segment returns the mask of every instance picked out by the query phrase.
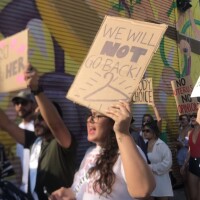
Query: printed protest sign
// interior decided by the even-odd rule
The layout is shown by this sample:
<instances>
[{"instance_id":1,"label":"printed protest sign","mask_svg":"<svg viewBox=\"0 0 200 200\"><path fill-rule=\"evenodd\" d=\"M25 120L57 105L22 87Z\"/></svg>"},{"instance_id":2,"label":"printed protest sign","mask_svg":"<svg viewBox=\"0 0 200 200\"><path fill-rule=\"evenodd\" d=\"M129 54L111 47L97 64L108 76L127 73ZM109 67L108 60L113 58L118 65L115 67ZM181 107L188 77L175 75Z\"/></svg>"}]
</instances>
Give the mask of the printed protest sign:
<instances>
[{"instance_id":1,"label":"printed protest sign","mask_svg":"<svg viewBox=\"0 0 200 200\"><path fill-rule=\"evenodd\" d=\"M182 77L182 78L171 81L172 88L176 103L179 115L186 114L194 113L197 112L197 98L191 98L191 94L193 89L193 84L190 76L185 76L187 77Z\"/></svg>"},{"instance_id":2,"label":"printed protest sign","mask_svg":"<svg viewBox=\"0 0 200 200\"><path fill-rule=\"evenodd\" d=\"M154 104L153 88L152 79L153 78L145 78L147 79L142 79L137 89L133 94L133 98L132 100L134 104L147 104L151 105Z\"/></svg>"},{"instance_id":3,"label":"printed protest sign","mask_svg":"<svg viewBox=\"0 0 200 200\"><path fill-rule=\"evenodd\" d=\"M28 62L28 30L23 30L25 31L20 32L1 41L0 42L0 76L1 80L0 87L0 92L9 92L17 90L26 88L26 86L23 73Z\"/></svg>"},{"instance_id":4,"label":"printed protest sign","mask_svg":"<svg viewBox=\"0 0 200 200\"><path fill-rule=\"evenodd\" d=\"M199 77L192 92L191 97L200 97L200 75Z\"/></svg>"},{"instance_id":5,"label":"printed protest sign","mask_svg":"<svg viewBox=\"0 0 200 200\"><path fill-rule=\"evenodd\" d=\"M108 107L115 102L122 100L132 101L132 96L142 78L151 59L158 48L161 40L168 26L164 24L156 24L133 20L134 19L129 19L116 17L106 16L86 57L66 97L74 102L99 111L105 114Z\"/></svg>"}]
</instances>

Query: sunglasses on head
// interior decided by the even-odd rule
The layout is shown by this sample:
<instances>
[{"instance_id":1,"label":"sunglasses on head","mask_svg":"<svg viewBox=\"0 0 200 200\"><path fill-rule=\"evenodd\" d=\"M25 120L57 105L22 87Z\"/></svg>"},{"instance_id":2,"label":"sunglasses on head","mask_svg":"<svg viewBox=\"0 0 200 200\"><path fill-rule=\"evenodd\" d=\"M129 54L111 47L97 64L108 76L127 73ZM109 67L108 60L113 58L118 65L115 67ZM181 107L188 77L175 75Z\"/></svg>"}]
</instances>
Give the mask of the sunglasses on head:
<instances>
[{"instance_id":1,"label":"sunglasses on head","mask_svg":"<svg viewBox=\"0 0 200 200\"><path fill-rule=\"evenodd\" d=\"M197 114L193 113L195 114L191 114L190 117L190 118L194 118L192 117L196 118L197 116Z\"/></svg>"},{"instance_id":2,"label":"sunglasses on head","mask_svg":"<svg viewBox=\"0 0 200 200\"><path fill-rule=\"evenodd\" d=\"M145 133L150 133L152 131L149 129L143 129L142 132Z\"/></svg>"},{"instance_id":3,"label":"sunglasses on head","mask_svg":"<svg viewBox=\"0 0 200 200\"><path fill-rule=\"evenodd\" d=\"M28 103L28 101L24 99L17 99L12 103L15 105L20 105L21 103L22 106L26 106Z\"/></svg>"}]
</instances>

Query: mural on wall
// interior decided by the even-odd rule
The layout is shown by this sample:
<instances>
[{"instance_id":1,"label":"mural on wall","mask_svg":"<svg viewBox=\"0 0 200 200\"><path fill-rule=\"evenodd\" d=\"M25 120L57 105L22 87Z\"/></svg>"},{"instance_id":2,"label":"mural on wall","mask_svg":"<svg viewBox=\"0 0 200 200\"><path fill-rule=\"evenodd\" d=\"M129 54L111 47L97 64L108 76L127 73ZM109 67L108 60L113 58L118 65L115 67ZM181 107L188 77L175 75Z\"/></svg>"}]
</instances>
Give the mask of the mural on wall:
<instances>
[{"instance_id":1,"label":"mural on wall","mask_svg":"<svg viewBox=\"0 0 200 200\"><path fill-rule=\"evenodd\" d=\"M179 36L178 41L180 53L179 60L180 58L180 65L181 69L180 74L182 76L187 75L191 75L191 76L195 82L198 78L199 74L199 70L197 66L197 61L198 63L200 59L199 54L200 56L200 47L199 49L200 41L200 15L199 10L200 2L198 1L192 1L192 7L185 12L179 12L177 16L177 24L176 22L177 29L179 33L178 36Z\"/></svg>"},{"instance_id":2,"label":"mural on wall","mask_svg":"<svg viewBox=\"0 0 200 200\"><path fill-rule=\"evenodd\" d=\"M106 1L100 0L91 0L75 1L67 0L59 1L53 0L49 1L37 0L7 0L0 3L0 39L16 33L28 27L30 31L30 48L29 55L30 61L38 70L41 74L41 81L48 96L58 102L64 110L64 120L70 129L80 142L80 160L87 146L85 129L83 117L85 109L69 101L65 97L66 93L72 82L95 36L103 19L104 15L111 15L124 17L128 17L133 19L158 23L167 23L169 26L168 31L162 41L159 49L155 55L146 73L146 77L153 77L154 83L156 104L161 112L165 126L167 124L174 124L177 116L176 107L171 87L170 81L182 76L190 75L195 82L199 75L199 71L198 64L200 60L199 51L200 30L199 1L192 1L192 7L183 13L177 12L176 5L173 0L166 0L165 2L158 0L110 0ZM13 93L9 94L0 94L0 106L6 108L7 113L14 113L10 99ZM152 108L145 106L137 106L134 106L134 113L145 113L152 112ZM1 140L12 146L15 144L6 134L0 134ZM141 116L135 120L140 127L141 120ZM154 67L159 65L159 68L155 74ZM166 138L166 126L162 130ZM179 57L177 53L178 48Z\"/></svg>"}]
</instances>

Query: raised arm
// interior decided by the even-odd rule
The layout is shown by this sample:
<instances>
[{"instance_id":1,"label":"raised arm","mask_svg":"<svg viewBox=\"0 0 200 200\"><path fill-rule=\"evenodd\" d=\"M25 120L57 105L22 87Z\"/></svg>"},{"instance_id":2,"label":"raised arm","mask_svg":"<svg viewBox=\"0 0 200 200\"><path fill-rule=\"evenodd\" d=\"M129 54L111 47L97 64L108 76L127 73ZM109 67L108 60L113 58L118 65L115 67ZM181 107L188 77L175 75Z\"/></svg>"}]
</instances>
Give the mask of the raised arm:
<instances>
[{"instance_id":1,"label":"raised arm","mask_svg":"<svg viewBox=\"0 0 200 200\"><path fill-rule=\"evenodd\" d=\"M14 122L10 120L3 110L0 109L0 128L4 131L8 133L15 141L23 145L24 145L25 141L25 139L24 130L18 127L18 125L14 123Z\"/></svg>"},{"instance_id":2,"label":"raised arm","mask_svg":"<svg viewBox=\"0 0 200 200\"><path fill-rule=\"evenodd\" d=\"M155 187L155 182L154 177L149 167L139 152L139 151L129 132L129 128L132 114L131 113L131 109L129 104L124 102L119 102L119 103L109 108L108 113L107 111L108 116L112 118L115 122L114 129L119 147L122 163L124 168L125 176L127 184L127 188L131 196L135 198L142 198L150 195Z\"/></svg>"},{"instance_id":3,"label":"raised arm","mask_svg":"<svg viewBox=\"0 0 200 200\"><path fill-rule=\"evenodd\" d=\"M155 104L152 105L154 111L155 117L156 115L157 125L158 127L161 132L162 126L162 119L158 110Z\"/></svg>"},{"instance_id":4,"label":"raised arm","mask_svg":"<svg viewBox=\"0 0 200 200\"><path fill-rule=\"evenodd\" d=\"M39 108L41 114L48 126L54 136L59 144L63 147L68 148L71 144L71 135L68 129L65 125L59 114L57 110L50 100L46 97L44 93L41 91L37 93L38 89L40 88L39 85L39 80L38 73L34 70L29 71L25 72L25 79L27 83L27 86L33 91L35 91L35 98Z\"/></svg>"}]
</instances>

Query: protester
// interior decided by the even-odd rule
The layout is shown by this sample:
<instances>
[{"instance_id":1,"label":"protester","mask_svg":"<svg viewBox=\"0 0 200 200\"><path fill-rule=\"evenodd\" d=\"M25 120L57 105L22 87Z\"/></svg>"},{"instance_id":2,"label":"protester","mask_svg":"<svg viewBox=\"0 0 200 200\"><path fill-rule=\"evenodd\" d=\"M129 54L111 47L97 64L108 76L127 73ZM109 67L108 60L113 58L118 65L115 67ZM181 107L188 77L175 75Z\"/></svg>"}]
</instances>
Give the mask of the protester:
<instances>
[{"instance_id":1,"label":"protester","mask_svg":"<svg viewBox=\"0 0 200 200\"><path fill-rule=\"evenodd\" d=\"M190 121L190 116L186 114L184 114L179 116L180 127L178 137L176 142L177 152L177 162L179 166L180 170L184 163L187 155L188 149L188 142L189 138L188 137L188 133L191 128ZM189 199L188 182L188 170L186 167L184 175L183 173L182 176L184 187L185 194L187 199Z\"/></svg>"},{"instance_id":2,"label":"protester","mask_svg":"<svg viewBox=\"0 0 200 200\"><path fill-rule=\"evenodd\" d=\"M176 144L177 146L177 161L180 167L181 166L183 165L187 155L188 149L188 133L191 128L190 123L190 116L186 114L184 114L180 116L179 115L180 127L179 133Z\"/></svg>"},{"instance_id":3,"label":"protester","mask_svg":"<svg viewBox=\"0 0 200 200\"><path fill-rule=\"evenodd\" d=\"M197 121L197 114L195 113L194 113L190 116L191 118L191 124L193 127L193 129L189 131L189 148L187 156L184 164L181 169L181 174L184 174L187 167L189 172L188 175L188 182L189 188L190 200L199 200L200 196L200 125ZM200 111L198 110L198 117Z\"/></svg>"},{"instance_id":4,"label":"protester","mask_svg":"<svg viewBox=\"0 0 200 200\"><path fill-rule=\"evenodd\" d=\"M150 199L166 200L170 199L168 198L174 195L173 194L172 186L169 174L170 169L172 165L172 155L170 150L167 144L160 139L159 140L159 136L160 132L156 122L152 121L153 122L148 122L144 124L142 130L145 138L148 140L147 145L147 153L149 161L149 165L154 175L156 182L156 187L152 193L151 192L151 197Z\"/></svg>"},{"instance_id":5,"label":"protester","mask_svg":"<svg viewBox=\"0 0 200 200\"><path fill-rule=\"evenodd\" d=\"M102 200L107 199L120 200L125 199L127 200L135 198L142 198L149 195L153 190L155 186L155 181L152 173L145 161L143 152L138 149L129 132L130 121L132 116L130 106L127 102L119 102L108 109L106 116L96 111L92 110L87 119L88 141L96 144L96 146L91 148L87 151L79 169L75 176L72 187L70 188L62 188L52 193L50 199L61 199L92 200L98 199Z\"/></svg>"},{"instance_id":6,"label":"protester","mask_svg":"<svg viewBox=\"0 0 200 200\"><path fill-rule=\"evenodd\" d=\"M33 93L32 95L30 91L31 90L21 90L17 95L12 98L12 102L13 104L18 117L21 118L21 122L19 123L19 127L30 131L34 131L34 113L36 106ZM22 173L21 184L20 189L25 192L27 193L28 191L28 171L29 167L27 164L28 160L29 162L29 157L30 153L29 149L24 149L24 148L21 144L17 143L16 150L16 154L18 158L19 156L21 163Z\"/></svg>"},{"instance_id":7,"label":"protester","mask_svg":"<svg viewBox=\"0 0 200 200\"><path fill-rule=\"evenodd\" d=\"M156 121L158 127L161 132L162 124L162 119L157 108L155 104L152 104L152 106L154 111L155 117L156 115L156 120L154 120L153 116L150 114L144 114L142 118L142 123L141 127L146 123ZM147 138L146 140L141 130L140 133L140 134L143 138L146 144L147 140Z\"/></svg>"},{"instance_id":8,"label":"protester","mask_svg":"<svg viewBox=\"0 0 200 200\"><path fill-rule=\"evenodd\" d=\"M157 125L160 131L161 131L162 125L162 119L158 110L155 104L152 105L156 119ZM148 114L144 114L142 120L142 125L145 123L154 121L154 119L152 115Z\"/></svg>"},{"instance_id":9,"label":"protester","mask_svg":"<svg viewBox=\"0 0 200 200\"><path fill-rule=\"evenodd\" d=\"M34 121L35 133L25 130L20 128L8 118L4 112L0 109L0 128L5 131L9 133L16 141L26 147L30 148L30 158L29 167L30 173L29 186L29 190L34 200L38 199L43 200L48 199L44 192L44 190L51 193L53 191L63 186L71 186L73 180L74 170L74 160L75 156L74 143L71 136L69 131L63 122L59 114L60 109L54 106L50 100L45 96L38 84L39 77L36 72L34 70L25 72L25 77L27 85L32 91L34 95L39 108L39 112L38 112Z\"/></svg>"},{"instance_id":10,"label":"protester","mask_svg":"<svg viewBox=\"0 0 200 200\"><path fill-rule=\"evenodd\" d=\"M147 148L145 142L143 138L140 134L140 133L139 129L134 126L134 121L135 121L132 117L130 128L129 130L131 135L133 138L136 144L141 148L145 155L146 157L147 155Z\"/></svg>"}]
</instances>

